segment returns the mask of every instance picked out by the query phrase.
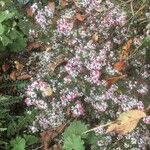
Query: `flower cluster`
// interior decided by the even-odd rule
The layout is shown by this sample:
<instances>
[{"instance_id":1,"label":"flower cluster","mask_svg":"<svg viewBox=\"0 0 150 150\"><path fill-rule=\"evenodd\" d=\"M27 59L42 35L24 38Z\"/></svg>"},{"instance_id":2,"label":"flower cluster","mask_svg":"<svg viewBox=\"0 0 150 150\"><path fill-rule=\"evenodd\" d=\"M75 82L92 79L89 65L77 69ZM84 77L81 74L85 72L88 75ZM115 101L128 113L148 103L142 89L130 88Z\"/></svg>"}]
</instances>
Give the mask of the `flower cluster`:
<instances>
[{"instance_id":1,"label":"flower cluster","mask_svg":"<svg viewBox=\"0 0 150 150\"><path fill-rule=\"evenodd\" d=\"M48 6L43 6L45 7L40 9L41 2L40 4L40 2L38 3L34 3L31 7L33 15L34 13L35 15L35 19L38 25L39 24L43 30L46 30L48 25L52 24L51 23L51 20L53 16L53 10L50 10L52 9Z\"/></svg>"},{"instance_id":2,"label":"flower cluster","mask_svg":"<svg viewBox=\"0 0 150 150\"><path fill-rule=\"evenodd\" d=\"M145 56L145 50L141 49L136 53L140 54L135 56L134 60L131 56L126 62L127 66L123 71L118 73L114 68L114 64L119 60L118 56L122 45L128 41L128 37L132 36L126 31L129 30L125 26L127 22L127 14L118 5L114 4L108 0L102 2L95 0L78 0L76 4L78 8L85 12L86 18L75 26L74 16L75 14L74 7L66 8L60 11L60 17L58 17L56 29L53 30L53 34L48 44L51 45L52 51L47 51L34 53L29 57L30 62L28 65L29 67L38 56L38 62L36 66L39 70L36 74L36 78L43 78L47 73L50 76L49 83L55 93L53 97L53 103L47 104L47 101L43 101L44 103L39 106L35 102L39 96L37 96L33 90L34 81L27 89L27 95L31 95L34 100L26 99L27 106L33 105L39 108L44 108L47 115L40 114L33 125L36 126L36 122L39 122L41 128L46 129L51 124L57 120L56 117L61 122L70 116L76 118L88 117L94 119L98 119L99 124L103 124L111 120L115 120L122 112L134 109L144 110L143 96L147 95L149 91L148 86L146 82L149 76L148 69L149 65L145 64L142 57ZM119 137L116 138L113 133L105 136L106 140L100 141L97 144L107 150L112 143L112 139L116 139L115 149L129 149L130 147L141 148L146 146L147 139L149 131L143 122L139 128L127 136ZM59 65L54 69L52 74L46 68L48 64L54 62L55 58L65 52L65 63ZM108 79L118 76L124 73L127 77L114 83L108 88ZM133 47L138 48L140 47L142 38L135 37L134 40ZM118 145L119 140L123 140L125 144L120 147ZM143 120L147 125L149 122L149 116ZM59 115L57 111L58 107L53 105L54 103L59 104ZM87 123L91 124L91 122L86 119ZM41 88L37 86L36 90ZM50 106L54 106L49 110ZM144 136L144 132L148 133ZM131 144L127 144L129 140ZM130 70L130 65L133 68ZM55 116L53 119L52 115Z\"/></svg>"},{"instance_id":3,"label":"flower cluster","mask_svg":"<svg viewBox=\"0 0 150 150\"><path fill-rule=\"evenodd\" d=\"M60 103L54 100L54 99L50 101L47 97L52 94L51 88L49 87L48 83L41 81L35 81L30 85L28 87L26 93L27 99L26 97L25 102L28 107L32 106L39 111L38 115L37 115L35 120L34 120L33 124L30 128L32 132L36 132L39 131L44 130L50 127L55 127L59 125L65 120L64 118L64 114L61 108L62 108Z\"/></svg>"}]
</instances>

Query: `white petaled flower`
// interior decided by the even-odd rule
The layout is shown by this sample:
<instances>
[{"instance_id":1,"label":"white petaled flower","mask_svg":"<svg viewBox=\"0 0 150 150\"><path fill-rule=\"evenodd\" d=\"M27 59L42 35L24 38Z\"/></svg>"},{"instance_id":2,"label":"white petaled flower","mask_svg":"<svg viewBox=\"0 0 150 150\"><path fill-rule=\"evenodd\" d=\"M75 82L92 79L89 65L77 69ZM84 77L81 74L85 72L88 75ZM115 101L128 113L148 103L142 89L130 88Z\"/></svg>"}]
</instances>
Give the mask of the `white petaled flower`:
<instances>
[{"instance_id":1,"label":"white petaled flower","mask_svg":"<svg viewBox=\"0 0 150 150\"><path fill-rule=\"evenodd\" d=\"M69 35L73 27L73 23L71 22L67 19L62 18L58 20L57 23L57 29L58 33L60 33L64 35Z\"/></svg>"}]
</instances>

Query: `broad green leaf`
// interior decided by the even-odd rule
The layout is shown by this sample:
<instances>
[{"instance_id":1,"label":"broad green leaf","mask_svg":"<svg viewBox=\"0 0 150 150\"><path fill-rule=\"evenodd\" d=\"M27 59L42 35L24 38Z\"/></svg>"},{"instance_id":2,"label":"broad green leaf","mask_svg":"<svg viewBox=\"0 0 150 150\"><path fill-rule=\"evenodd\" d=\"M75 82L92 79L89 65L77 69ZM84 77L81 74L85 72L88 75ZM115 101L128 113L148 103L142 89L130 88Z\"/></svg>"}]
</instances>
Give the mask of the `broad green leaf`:
<instances>
[{"instance_id":1,"label":"broad green leaf","mask_svg":"<svg viewBox=\"0 0 150 150\"><path fill-rule=\"evenodd\" d=\"M0 132L5 131L8 129L6 128L0 128Z\"/></svg>"},{"instance_id":2,"label":"broad green leaf","mask_svg":"<svg viewBox=\"0 0 150 150\"><path fill-rule=\"evenodd\" d=\"M12 39L11 41L7 36L3 35L1 37L1 41L3 45L3 46L7 46L8 44L12 43Z\"/></svg>"},{"instance_id":3,"label":"broad green leaf","mask_svg":"<svg viewBox=\"0 0 150 150\"><path fill-rule=\"evenodd\" d=\"M25 141L26 141L26 145L30 145L34 144L38 142L38 138L33 135L24 135Z\"/></svg>"},{"instance_id":4,"label":"broad green leaf","mask_svg":"<svg viewBox=\"0 0 150 150\"><path fill-rule=\"evenodd\" d=\"M71 136L66 138L64 141L64 147L63 145L64 150L85 150L84 143L84 142L81 138L81 136L78 136L74 134L72 135Z\"/></svg>"},{"instance_id":5,"label":"broad green leaf","mask_svg":"<svg viewBox=\"0 0 150 150\"><path fill-rule=\"evenodd\" d=\"M88 130L87 125L86 125L80 121L75 121L71 123L69 127L65 130L64 135L63 134L64 138L70 137L69 136L74 134L79 136L83 136L81 137L86 138L87 135L85 134L82 135L82 133Z\"/></svg>"},{"instance_id":6,"label":"broad green leaf","mask_svg":"<svg viewBox=\"0 0 150 150\"><path fill-rule=\"evenodd\" d=\"M15 137L17 138L15 139L10 142L12 147L13 147L12 150L25 150L25 146L26 142L24 138L19 137Z\"/></svg>"},{"instance_id":7,"label":"broad green leaf","mask_svg":"<svg viewBox=\"0 0 150 150\"><path fill-rule=\"evenodd\" d=\"M18 35L18 31L17 31L14 29L10 31L9 34L10 39L14 40L15 39L16 39Z\"/></svg>"},{"instance_id":8,"label":"broad green leaf","mask_svg":"<svg viewBox=\"0 0 150 150\"><path fill-rule=\"evenodd\" d=\"M5 30L3 25L0 23L0 35L4 33L4 29Z\"/></svg>"},{"instance_id":9,"label":"broad green leaf","mask_svg":"<svg viewBox=\"0 0 150 150\"><path fill-rule=\"evenodd\" d=\"M6 20L11 19L13 16L14 18L15 12L10 13L7 9L6 11L0 12L0 23L1 23Z\"/></svg>"}]
</instances>

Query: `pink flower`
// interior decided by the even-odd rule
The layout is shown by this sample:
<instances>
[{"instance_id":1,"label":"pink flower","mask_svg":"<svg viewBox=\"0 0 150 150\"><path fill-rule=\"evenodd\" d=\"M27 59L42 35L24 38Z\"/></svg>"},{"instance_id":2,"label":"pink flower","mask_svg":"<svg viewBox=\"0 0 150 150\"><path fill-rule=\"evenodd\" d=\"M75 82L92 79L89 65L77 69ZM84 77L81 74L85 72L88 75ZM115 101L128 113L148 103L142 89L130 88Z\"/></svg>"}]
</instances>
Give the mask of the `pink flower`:
<instances>
[{"instance_id":1,"label":"pink flower","mask_svg":"<svg viewBox=\"0 0 150 150\"><path fill-rule=\"evenodd\" d=\"M80 101L78 101L80 100L76 101L75 105L72 109L72 116L74 117L78 117L84 114L84 109Z\"/></svg>"},{"instance_id":2,"label":"pink flower","mask_svg":"<svg viewBox=\"0 0 150 150\"><path fill-rule=\"evenodd\" d=\"M62 34L64 35L68 35L72 29L73 27L73 23L68 21L67 19L62 18L58 20L57 23L57 31Z\"/></svg>"},{"instance_id":3,"label":"pink flower","mask_svg":"<svg viewBox=\"0 0 150 150\"><path fill-rule=\"evenodd\" d=\"M143 120L145 124L149 124L150 126L150 116L147 116L147 117L143 119Z\"/></svg>"}]
</instances>

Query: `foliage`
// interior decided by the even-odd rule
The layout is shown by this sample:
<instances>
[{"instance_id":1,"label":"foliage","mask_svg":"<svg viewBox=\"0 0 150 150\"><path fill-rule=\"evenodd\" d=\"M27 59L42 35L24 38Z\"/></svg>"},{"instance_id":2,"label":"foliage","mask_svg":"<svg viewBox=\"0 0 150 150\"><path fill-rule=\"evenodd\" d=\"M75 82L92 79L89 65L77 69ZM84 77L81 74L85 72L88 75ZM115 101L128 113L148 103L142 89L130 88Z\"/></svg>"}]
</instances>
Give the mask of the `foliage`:
<instances>
[{"instance_id":1,"label":"foliage","mask_svg":"<svg viewBox=\"0 0 150 150\"><path fill-rule=\"evenodd\" d=\"M84 145L84 141L80 138L82 137L74 134L72 134L72 135L66 138L64 142L64 149L67 150L85 150Z\"/></svg>"},{"instance_id":2,"label":"foliage","mask_svg":"<svg viewBox=\"0 0 150 150\"><path fill-rule=\"evenodd\" d=\"M31 114L20 112L20 110L18 110L17 111L17 106L21 106L20 107L19 109L21 109L22 106L21 101L22 103L22 99L21 97L5 95L0 95L0 108L1 112L0 117L0 149L9 149L10 145L14 147L12 148L15 150L19 150L23 149L25 142L24 144L24 140L25 138L26 144L26 145L30 145L35 143L33 142L36 141L36 137L35 137L31 135L23 135L23 131L31 124L35 116L36 112L36 111L33 110ZM17 137L17 135L21 136L25 136L24 137L24 139L19 138L21 137ZM12 138L16 137L16 139L15 140ZM9 144L9 141L11 141L11 144ZM20 144L15 144L18 143ZM23 108L22 109L23 111Z\"/></svg>"},{"instance_id":3,"label":"foliage","mask_svg":"<svg viewBox=\"0 0 150 150\"><path fill-rule=\"evenodd\" d=\"M102 140L104 140L101 135L96 135L92 133L86 134L83 133L88 130L88 128L86 124L80 121L74 120L76 121L73 121L70 125L65 131L63 134L64 142L64 146L63 146L65 150L84 150L86 149L86 145L93 146L91 147L96 147L97 141Z\"/></svg>"},{"instance_id":4,"label":"foliage","mask_svg":"<svg viewBox=\"0 0 150 150\"><path fill-rule=\"evenodd\" d=\"M27 39L26 39L24 34L23 33L20 29L18 25L19 13L17 10L18 9L11 10L13 9L8 9L10 8L6 6L9 4L5 5L5 2L4 5L1 11L0 12L0 42L1 52L6 51L19 52L23 50L26 46ZM8 3L13 4L12 1L9 1Z\"/></svg>"},{"instance_id":5,"label":"foliage","mask_svg":"<svg viewBox=\"0 0 150 150\"><path fill-rule=\"evenodd\" d=\"M84 138L86 137L81 134L87 130L87 125L86 125L80 121L75 121L70 124L70 125L65 131L63 135L64 139L64 149L67 150L83 150L85 149L84 146L83 136Z\"/></svg>"}]
</instances>

